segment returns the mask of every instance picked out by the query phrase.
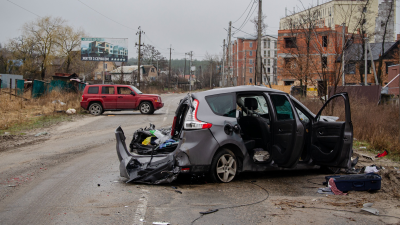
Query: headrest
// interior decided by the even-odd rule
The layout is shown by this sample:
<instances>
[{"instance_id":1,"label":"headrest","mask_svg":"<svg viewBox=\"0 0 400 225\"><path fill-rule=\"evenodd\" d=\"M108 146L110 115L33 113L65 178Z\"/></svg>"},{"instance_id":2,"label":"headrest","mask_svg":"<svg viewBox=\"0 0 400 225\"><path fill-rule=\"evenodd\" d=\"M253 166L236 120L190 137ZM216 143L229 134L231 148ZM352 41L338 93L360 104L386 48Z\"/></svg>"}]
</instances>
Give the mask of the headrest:
<instances>
[{"instance_id":1,"label":"headrest","mask_svg":"<svg viewBox=\"0 0 400 225\"><path fill-rule=\"evenodd\" d=\"M258 103L256 99L254 98L245 98L245 107L252 110L256 110L258 107Z\"/></svg>"}]
</instances>

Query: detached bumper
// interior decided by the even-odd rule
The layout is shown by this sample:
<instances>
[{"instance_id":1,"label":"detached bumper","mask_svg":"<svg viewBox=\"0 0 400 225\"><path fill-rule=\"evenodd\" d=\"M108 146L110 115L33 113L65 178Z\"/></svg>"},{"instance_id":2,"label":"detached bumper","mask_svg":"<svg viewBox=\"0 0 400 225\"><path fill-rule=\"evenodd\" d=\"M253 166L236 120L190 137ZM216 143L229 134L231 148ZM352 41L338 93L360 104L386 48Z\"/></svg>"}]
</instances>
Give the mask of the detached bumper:
<instances>
[{"instance_id":1,"label":"detached bumper","mask_svg":"<svg viewBox=\"0 0 400 225\"><path fill-rule=\"evenodd\" d=\"M146 155L136 155L130 154L126 147L125 138L123 131L119 126L115 132L116 137L117 141L116 146L117 153L120 163L120 176L128 179L127 183L132 182L155 184L169 183L176 179L180 171L180 168L175 166L175 158L174 153L159 155L150 156Z\"/></svg>"}]
</instances>

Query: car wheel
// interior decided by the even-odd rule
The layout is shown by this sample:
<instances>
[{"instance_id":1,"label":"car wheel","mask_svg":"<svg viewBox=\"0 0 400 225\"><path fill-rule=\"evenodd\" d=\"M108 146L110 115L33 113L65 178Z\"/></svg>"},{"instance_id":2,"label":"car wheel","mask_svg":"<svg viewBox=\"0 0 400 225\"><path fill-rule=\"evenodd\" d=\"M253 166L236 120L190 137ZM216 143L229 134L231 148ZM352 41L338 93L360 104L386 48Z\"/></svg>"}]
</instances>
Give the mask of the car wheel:
<instances>
[{"instance_id":1,"label":"car wheel","mask_svg":"<svg viewBox=\"0 0 400 225\"><path fill-rule=\"evenodd\" d=\"M97 116L102 114L104 112L103 109L102 105L98 103L94 103L92 104L91 104L89 108L89 112L93 115Z\"/></svg>"},{"instance_id":2,"label":"car wheel","mask_svg":"<svg viewBox=\"0 0 400 225\"><path fill-rule=\"evenodd\" d=\"M152 104L148 102L143 102L139 105L139 109L142 114L152 114L154 113L154 109Z\"/></svg>"},{"instance_id":3,"label":"car wheel","mask_svg":"<svg viewBox=\"0 0 400 225\"><path fill-rule=\"evenodd\" d=\"M236 175L238 166L237 160L234 154L234 153L227 149L222 149L224 150L219 151L214 157L212 161L211 170L211 177L214 182L228 183L229 182L233 180Z\"/></svg>"}]
</instances>

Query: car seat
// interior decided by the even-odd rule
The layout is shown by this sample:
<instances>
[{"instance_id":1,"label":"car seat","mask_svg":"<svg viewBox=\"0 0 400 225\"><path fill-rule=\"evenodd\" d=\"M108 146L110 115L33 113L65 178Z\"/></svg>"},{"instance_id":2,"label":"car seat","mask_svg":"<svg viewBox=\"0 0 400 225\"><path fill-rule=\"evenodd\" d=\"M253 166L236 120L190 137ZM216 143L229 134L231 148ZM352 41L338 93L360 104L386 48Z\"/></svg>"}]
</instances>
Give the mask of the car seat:
<instances>
[{"instance_id":1,"label":"car seat","mask_svg":"<svg viewBox=\"0 0 400 225\"><path fill-rule=\"evenodd\" d=\"M256 116L250 112L245 116L239 117L238 122L241 128L242 132L242 137L245 142L249 140L254 140L255 144L254 148L262 148L266 150L268 149L268 145L270 137L270 134L268 124L268 120L262 117ZM244 106L249 110L257 110L258 106L257 98L245 98ZM247 149L248 151L253 149Z\"/></svg>"}]
</instances>

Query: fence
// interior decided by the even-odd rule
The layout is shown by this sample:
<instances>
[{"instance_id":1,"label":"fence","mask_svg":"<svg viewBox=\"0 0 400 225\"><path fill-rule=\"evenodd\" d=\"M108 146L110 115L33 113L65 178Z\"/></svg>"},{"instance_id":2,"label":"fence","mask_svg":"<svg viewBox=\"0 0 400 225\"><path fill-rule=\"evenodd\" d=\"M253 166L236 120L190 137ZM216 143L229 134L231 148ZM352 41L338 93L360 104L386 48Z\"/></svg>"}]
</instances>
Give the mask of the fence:
<instances>
[{"instance_id":1,"label":"fence","mask_svg":"<svg viewBox=\"0 0 400 225\"><path fill-rule=\"evenodd\" d=\"M38 80L34 80L33 82L32 91L32 98L37 98L47 93L49 93L54 90L57 90L65 92L74 92L83 91L86 85L87 84L75 82L68 82L60 80L53 80L49 83L42 81Z\"/></svg>"}]
</instances>

